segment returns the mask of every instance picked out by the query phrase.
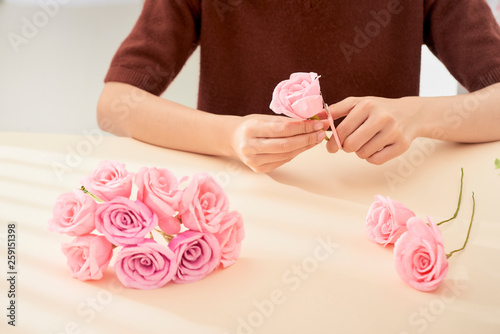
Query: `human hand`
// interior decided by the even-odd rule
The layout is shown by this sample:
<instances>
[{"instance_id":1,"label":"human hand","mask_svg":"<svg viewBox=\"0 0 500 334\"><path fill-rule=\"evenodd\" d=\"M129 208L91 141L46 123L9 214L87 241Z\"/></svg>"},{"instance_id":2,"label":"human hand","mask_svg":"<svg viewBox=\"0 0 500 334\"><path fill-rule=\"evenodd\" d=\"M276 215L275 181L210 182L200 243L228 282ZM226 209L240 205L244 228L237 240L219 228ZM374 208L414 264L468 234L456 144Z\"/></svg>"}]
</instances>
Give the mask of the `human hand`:
<instances>
[{"instance_id":1,"label":"human hand","mask_svg":"<svg viewBox=\"0 0 500 334\"><path fill-rule=\"evenodd\" d=\"M328 121L304 120L293 119L281 116L259 115L249 115L241 118L241 122L234 130L232 137L232 146L235 156L257 173L267 173L290 161L299 154L309 149L322 142L325 138L325 131L328 127Z\"/></svg>"},{"instance_id":2,"label":"human hand","mask_svg":"<svg viewBox=\"0 0 500 334\"><path fill-rule=\"evenodd\" d=\"M404 153L409 147L411 143L417 136L419 120L418 121L419 107L418 98L412 98L390 99L374 97L349 97L329 107L334 119L346 116L336 129L345 152L354 152L361 158L378 165L382 164ZM331 140L327 143L327 148L330 153L334 153L339 150L335 141Z\"/></svg>"}]
</instances>

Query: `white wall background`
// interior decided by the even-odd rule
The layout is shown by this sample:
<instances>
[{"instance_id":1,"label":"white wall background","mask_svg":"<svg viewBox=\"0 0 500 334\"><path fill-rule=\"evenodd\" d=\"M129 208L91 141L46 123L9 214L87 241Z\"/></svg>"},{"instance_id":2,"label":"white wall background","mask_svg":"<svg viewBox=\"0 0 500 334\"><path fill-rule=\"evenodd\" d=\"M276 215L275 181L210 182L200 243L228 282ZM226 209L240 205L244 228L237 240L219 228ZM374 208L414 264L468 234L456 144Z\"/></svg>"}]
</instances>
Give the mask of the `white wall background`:
<instances>
[{"instance_id":1,"label":"white wall background","mask_svg":"<svg viewBox=\"0 0 500 334\"><path fill-rule=\"evenodd\" d=\"M27 43L19 45L19 52L15 51L7 37L10 32L21 35L25 20L33 21L42 9L38 0L7 0L0 4L0 77L0 131L70 133L77 133L97 129L95 113L96 104L103 85L103 80L111 59L119 45L131 29L139 14L142 6L142 0L68 0L68 5L61 5L55 14L47 20ZM457 90L457 84L441 63L424 47L422 65L421 96L455 95ZM164 97L195 108L198 82L199 53L195 52ZM50 0L40 0L45 3Z\"/></svg>"},{"instance_id":2,"label":"white wall background","mask_svg":"<svg viewBox=\"0 0 500 334\"><path fill-rule=\"evenodd\" d=\"M60 4L64 3L66 7L67 6L89 6L104 5L117 4L138 3L142 0L58 0ZM44 2L48 2L51 0L3 0L4 3L9 3L19 5L23 5L36 6L40 4L40 1Z\"/></svg>"}]
</instances>

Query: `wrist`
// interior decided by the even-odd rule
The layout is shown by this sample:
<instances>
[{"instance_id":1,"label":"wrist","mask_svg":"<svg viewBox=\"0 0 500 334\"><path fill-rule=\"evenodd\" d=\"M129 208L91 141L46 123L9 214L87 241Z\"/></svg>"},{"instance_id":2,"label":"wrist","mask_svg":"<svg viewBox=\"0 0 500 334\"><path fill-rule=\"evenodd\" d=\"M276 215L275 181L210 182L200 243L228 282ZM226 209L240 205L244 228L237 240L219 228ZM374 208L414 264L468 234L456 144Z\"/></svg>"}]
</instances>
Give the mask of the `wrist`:
<instances>
[{"instance_id":1,"label":"wrist","mask_svg":"<svg viewBox=\"0 0 500 334\"><path fill-rule=\"evenodd\" d=\"M440 139L445 129L443 129L443 120L446 113L451 107L452 101L447 97L411 97L412 101L410 101L414 114L414 118L415 129L414 127L415 138L422 137Z\"/></svg>"},{"instance_id":2,"label":"wrist","mask_svg":"<svg viewBox=\"0 0 500 334\"><path fill-rule=\"evenodd\" d=\"M406 110L405 112L409 113L408 120L409 124L407 126L411 140L413 140L419 137L426 137L431 127L429 126L427 118L427 111L429 102L426 98L415 96L410 96L401 98L403 105Z\"/></svg>"},{"instance_id":3,"label":"wrist","mask_svg":"<svg viewBox=\"0 0 500 334\"><path fill-rule=\"evenodd\" d=\"M237 149L235 146L237 142L236 138L237 134L237 130L242 122L244 121L244 117L239 116L227 115L222 116L214 115L216 117L220 117L219 123L220 127L218 132L219 134L219 138L220 156L235 158L238 157L237 153Z\"/></svg>"}]
</instances>

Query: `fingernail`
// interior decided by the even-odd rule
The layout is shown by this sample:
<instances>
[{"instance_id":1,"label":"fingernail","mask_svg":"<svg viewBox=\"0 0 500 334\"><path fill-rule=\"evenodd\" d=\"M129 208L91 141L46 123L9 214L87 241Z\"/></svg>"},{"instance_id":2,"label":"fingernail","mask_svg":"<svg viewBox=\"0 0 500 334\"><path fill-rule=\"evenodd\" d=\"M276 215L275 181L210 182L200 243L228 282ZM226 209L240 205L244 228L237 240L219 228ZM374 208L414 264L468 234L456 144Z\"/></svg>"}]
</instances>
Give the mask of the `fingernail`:
<instances>
[{"instance_id":1,"label":"fingernail","mask_svg":"<svg viewBox=\"0 0 500 334\"><path fill-rule=\"evenodd\" d=\"M317 122L314 126L314 130L317 131L323 129L323 124L319 122Z\"/></svg>"},{"instance_id":2,"label":"fingernail","mask_svg":"<svg viewBox=\"0 0 500 334\"><path fill-rule=\"evenodd\" d=\"M321 131L318 135L318 141L320 141L324 140L324 139L326 135L324 131Z\"/></svg>"}]
</instances>

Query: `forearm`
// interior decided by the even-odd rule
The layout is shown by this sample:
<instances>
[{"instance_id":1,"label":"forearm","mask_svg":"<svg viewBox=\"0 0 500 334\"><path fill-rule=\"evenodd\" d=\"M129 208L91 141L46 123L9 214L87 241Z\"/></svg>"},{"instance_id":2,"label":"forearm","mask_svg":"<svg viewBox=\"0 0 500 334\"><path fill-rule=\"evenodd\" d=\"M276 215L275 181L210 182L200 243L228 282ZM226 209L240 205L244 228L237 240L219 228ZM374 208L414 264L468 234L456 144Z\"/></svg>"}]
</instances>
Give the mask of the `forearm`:
<instances>
[{"instance_id":1,"label":"forearm","mask_svg":"<svg viewBox=\"0 0 500 334\"><path fill-rule=\"evenodd\" d=\"M104 130L119 136L128 136L149 143L163 147L179 150L218 156L235 156L231 146L231 131L241 122L241 117L216 115L194 109L163 99L127 84L112 82L106 84L99 100L97 113L99 126Z\"/></svg>"},{"instance_id":2,"label":"forearm","mask_svg":"<svg viewBox=\"0 0 500 334\"><path fill-rule=\"evenodd\" d=\"M418 136L431 138L455 142L484 142L500 140L500 84L497 83L476 92L467 94L447 97L417 98L409 98L419 100L409 101L411 104L416 105L419 109L419 113L423 117L419 120L420 126Z\"/></svg>"}]
</instances>

